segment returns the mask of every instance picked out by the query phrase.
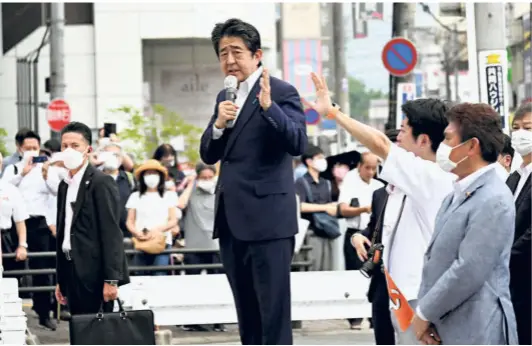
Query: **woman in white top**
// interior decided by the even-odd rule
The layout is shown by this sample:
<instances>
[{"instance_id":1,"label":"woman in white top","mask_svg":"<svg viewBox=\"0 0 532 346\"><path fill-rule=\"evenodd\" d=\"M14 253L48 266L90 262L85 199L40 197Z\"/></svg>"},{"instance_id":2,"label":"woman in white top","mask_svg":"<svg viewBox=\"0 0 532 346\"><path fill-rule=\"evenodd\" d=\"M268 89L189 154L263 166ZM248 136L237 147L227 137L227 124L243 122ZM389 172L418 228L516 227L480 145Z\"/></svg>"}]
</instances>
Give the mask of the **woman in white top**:
<instances>
[{"instance_id":1,"label":"woman in white top","mask_svg":"<svg viewBox=\"0 0 532 346\"><path fill-rule=\"evenodd\" d=\"M135 175L138 182L139 190L131 194L126 205L128 212L127 222L126 225L131 235L141 241L147 240L153 238L158 233L164 233L166 236L166 247L168 250L171 246L173 237L171 231L177 224L176 212L177 198L175 193L166 192L165 183L167 172L165 167L155 160L148 160L136 170ZM162 266L169 265L170 259L169 254L159 254L155 255L146 253L135 254L134 264L140 266ZM140 273L142 275L165 275L167 271L152 272Z\"/></svg>"}]
</instances>

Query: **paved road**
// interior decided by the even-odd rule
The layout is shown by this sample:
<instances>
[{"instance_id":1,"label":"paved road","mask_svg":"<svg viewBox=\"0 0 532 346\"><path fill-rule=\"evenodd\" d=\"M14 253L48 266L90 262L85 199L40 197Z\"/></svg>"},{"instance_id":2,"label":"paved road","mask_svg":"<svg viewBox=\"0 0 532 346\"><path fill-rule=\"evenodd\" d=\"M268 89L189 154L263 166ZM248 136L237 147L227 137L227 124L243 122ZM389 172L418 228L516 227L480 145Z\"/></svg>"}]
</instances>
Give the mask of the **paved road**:
<instances>
[{"instance_id":1,"label":"paved road","mask_svg":"<svg viewBox=\"0 0 532 346\"><path fill-rule=\"evenodd\" d=\"M322 345L326 344L333 345L370 345L374 343L372 330L368 329L354 331L349 329L346 321L340 320L333 320L329 321L308 321L303 323L303 328L294 330L294 343L301 345ZM177 345L208 344L228 345L233 344L239 344L239 339L236 325L227 325L228 331L224 333L214 332L186 332L177 327L166 328L166 327L160 329L170 329L172 333L172 344ZM68 326L68 322L59 322L57 330L53 332L45 330L38 325L38 320L35 314L30 307L26 306L24 308L28 318L28 326L31 332L37 337L39 344L48 345L69 345Z\"/></svg>"}]
</instances>

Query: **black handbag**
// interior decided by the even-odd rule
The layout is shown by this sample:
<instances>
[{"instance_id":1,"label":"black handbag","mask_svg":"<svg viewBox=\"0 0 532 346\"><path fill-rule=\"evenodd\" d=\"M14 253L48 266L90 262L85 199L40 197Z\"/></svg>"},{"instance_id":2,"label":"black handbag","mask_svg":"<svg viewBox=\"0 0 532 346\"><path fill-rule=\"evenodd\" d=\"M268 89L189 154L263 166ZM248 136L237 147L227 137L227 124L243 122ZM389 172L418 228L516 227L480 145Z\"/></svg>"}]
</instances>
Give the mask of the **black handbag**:
<instances>
[{"instance_id":1,"label":"black handbag","mask_svg":"<svg viewBox=\"0 0 532 346\"><path fill-rule=\"evenodd\" d=\"M125 311L120 300L121 299L117 299L119 306L119 312L103 313L103 304L97 314L73 315L69 323L70 345L155 345L155 334L154 315L151 310Z\"/></svg>"},{"instance_id":2,"label":"black handbag","mask_svg":"<svg viewBox=\"0 0 532 346\"><path fill-rule=\"evenodd\" d=\"M328 214L324 212L316 212L311 214L314 222L314 228L313 230L316 235L322 238L330 239L334 239L338 238L341 234L337 218L333 217ZM302 178L302 182L305 188L307 196L308 203L315 203L312 196L312 192L309 184L303 176ZM331 193L331 186L329 181L325 181L328 185L329 193Z\"/></svg>"}]
</instances>

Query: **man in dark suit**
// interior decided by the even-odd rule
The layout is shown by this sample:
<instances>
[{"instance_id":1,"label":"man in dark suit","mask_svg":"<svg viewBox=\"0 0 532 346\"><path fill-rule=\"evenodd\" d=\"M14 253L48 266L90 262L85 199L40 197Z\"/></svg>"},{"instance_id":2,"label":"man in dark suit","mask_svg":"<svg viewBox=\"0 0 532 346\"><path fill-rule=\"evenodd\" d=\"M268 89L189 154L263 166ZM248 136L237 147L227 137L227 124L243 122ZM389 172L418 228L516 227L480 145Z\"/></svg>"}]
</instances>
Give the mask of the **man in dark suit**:
<instances>
[{"instance_id":1,"label":"man in dark suit","mask_svg":"<svg viewBox=\"0 0 532 346\"><path fill-rule=\"evenodd\" d=\"M238 19L230 19L223 23L217 24L212 33L212 42L224 74L236 76L239 83L236 100L226 100L224 91L218 93L214 114L202 137L200 151L202 160L209 165L221 160L221 168L216 191L216 203L214 237L219 237L221 258L232 290L236 307L242 344L292 344L290 282L290 267L294 249L294 236L298 231L296 200L293 179L292 157L303 154L307 143L305 119L299 95L294 87L276 78L271 77L261 63L262 55L260 35L255 27Z\"/></svg>"},{"instance_id":2,"label":"man in dark suit","mask_svg":"<svg viewBox=\"0 0 532 346\"><path fill-rule=\"evenodd\" d=\"M57 212L57 277L58 283L55 294L58 301L63 304L67 303L73 315L78 314L97 313L102 305L105 312L112 311L113 301L117 298L118 286L129 282L128 270L124 252L123 237L119 225L120 216L118 187L112 178L88 164L88 156L91 151L91 129L84 124L73 121L61 131L61 157L65 166L69 171L68 177L60 183L58 193Z\"/></svg>"},{"instance_id":3,"label":"man in dark suit","mask_svg":"<svg viewBox=\"0 0 532 346\"><path fill-rule=\"evenodd\" d=\"M519 342L520 345L531 345L531 320L532 310L531 293L532 289L531 282L532 263L531 250L531 222L532 216L531 203L532 141L532 102L521 106L515 113L512 125L512 145L523 160L522 166L508 177L507 184L514 195L516 213L515 232L510 261L510 289L516 318Z\"/></svg>"}]
</instances>

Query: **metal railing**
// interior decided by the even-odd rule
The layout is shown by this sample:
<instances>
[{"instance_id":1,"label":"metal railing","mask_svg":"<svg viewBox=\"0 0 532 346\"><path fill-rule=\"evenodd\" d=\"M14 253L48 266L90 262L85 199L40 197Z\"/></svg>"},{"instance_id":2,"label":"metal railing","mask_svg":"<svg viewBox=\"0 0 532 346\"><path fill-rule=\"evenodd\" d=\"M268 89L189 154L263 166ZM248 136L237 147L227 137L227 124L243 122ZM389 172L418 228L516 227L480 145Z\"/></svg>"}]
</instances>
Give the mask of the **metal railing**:
<instances>
[{"instance_id":1,"label":"metal railing","mask_svg":"<svg viewBox=\"0 0 532 346\"><path fill-rule=\"evenodd\" d=\"M176 271L178 272L190 270L218 270L223 269L222 263L212 264L188 264L180 263L171 265L157 266L142 266L128 265L128 271L132 274L141 271L147 272L162 271ZM56 268L46 268L44 269L32 269L8 270L3 272L3 277L20 277L38 275L56 275ZM301 260L294 259L291 266L293 270L302 271L308 270L312 263L308 258L308 252L313 248L308 245L303 245L299 252L305 257ZM161 254L185 254L219 253L219 250L192 249L182 248L171 248L163 251ZM55 291L55 286L30 286L28 287L19 287L19 293L42 292L51 292ZM56 258L56 252L48 251L50 252L28 252L28 258ZM129 258L134 255L144 253L140 251L130 249L126 249L125 253ZM15 253L2 254L2 259L15 259Z\"/></svg>"}]
</instances>

